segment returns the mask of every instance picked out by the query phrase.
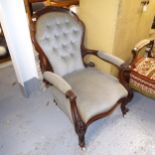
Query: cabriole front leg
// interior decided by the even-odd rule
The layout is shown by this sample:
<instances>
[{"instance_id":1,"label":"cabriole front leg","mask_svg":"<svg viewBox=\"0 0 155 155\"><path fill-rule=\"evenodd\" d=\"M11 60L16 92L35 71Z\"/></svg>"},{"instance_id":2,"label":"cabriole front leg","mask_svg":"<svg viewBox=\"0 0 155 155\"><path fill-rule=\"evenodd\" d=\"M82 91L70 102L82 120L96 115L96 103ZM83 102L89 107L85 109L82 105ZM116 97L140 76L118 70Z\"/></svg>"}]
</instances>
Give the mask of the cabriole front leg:
<instances>
[{"instance_id":1,"label":"cabriole front leg","mask_svg":"<svg viewBox=\"0 0 155 155\"><path fill-rule=\"evenodd\" d=\"M79 139L79 144L81 148L84 148L85 146L85 136L86 130L86 126L83 122L83 121L80 120L76 122L76 126L75 129Z\"/></svg>"},{"instance_id":2,"label":"cabriole front leg","mask_svg":"<svg viewBox=\"0 0 155 155\"><path fill-rule=\"evenodd\" d=\"M129 85L130 77L131 68L129 64L123 64L122 66L121 64L119 75L119 80L121 84L125 87L128 92L128 96L124 99L123 100L122 104L121 105L121 109L124 116L129 110L130 109L126 108L127 103L130 102L133 97L133 92Z\"/></svg>"},{"instance_id":3,"label":"cabriole front leg","mask_svg":"<svg viewBox=\"0 0 155 155\"><path fill-rule=\"evenodd\" d=\"M127 115L126 114L129 110L126 106L128 102L128 98L124 98L123 100L122 98L121 105L121 109L123 117L125 116L123 115Z\"/></svg>"},{"instance_id":4,"label":"cabriole front leg","mask_svg":"<svg viewBox=\"0 0 155 155\"><path fill-rule=\"evenodd\" d=\"M79 140L79 144L81 148L84 148L85 146L85 137L86 129L87 127L85 123L83 122L78 110L76 100L76 96L73 91L69 90L71 91L69 91L66 93L66 97L69 98L71 107L71 111L74 124L76 133L77 133Z\"/></svg>"}]
</instances>

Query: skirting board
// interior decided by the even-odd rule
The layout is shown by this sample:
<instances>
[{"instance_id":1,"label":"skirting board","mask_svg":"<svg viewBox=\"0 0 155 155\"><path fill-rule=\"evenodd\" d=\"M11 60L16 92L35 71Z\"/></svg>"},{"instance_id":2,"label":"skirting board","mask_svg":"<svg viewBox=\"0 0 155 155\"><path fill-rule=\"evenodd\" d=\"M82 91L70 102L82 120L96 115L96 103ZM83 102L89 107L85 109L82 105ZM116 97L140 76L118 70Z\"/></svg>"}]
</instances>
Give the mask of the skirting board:
<instances>
[{"instance_id":1,"label":"skirting board","mask_svg":"<svg viewBox=\"0 0 155 155\"><path fill-rule=\"evenodd\" d=\"M41 87L42 81L36 78L33 78L25 82L24 83L24 87L20 85L23 93L25 97L29 97L33 92L41 90Z\"/></svg>"}]
</instances>

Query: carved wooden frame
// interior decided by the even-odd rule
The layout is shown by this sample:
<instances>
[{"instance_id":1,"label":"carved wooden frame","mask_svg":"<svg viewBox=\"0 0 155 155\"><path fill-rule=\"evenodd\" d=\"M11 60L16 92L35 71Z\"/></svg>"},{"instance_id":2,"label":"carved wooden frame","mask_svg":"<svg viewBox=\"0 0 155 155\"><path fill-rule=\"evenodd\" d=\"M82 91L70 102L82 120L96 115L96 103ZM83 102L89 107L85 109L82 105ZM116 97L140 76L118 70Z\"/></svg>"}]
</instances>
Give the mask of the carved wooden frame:
<instances>
[{"instance_id":1,"label":"carved wooden frame","mask_svg":"<svg viewBox=\"0 0 155 155\"><path fill-rule=\"evenodd\" d=\"M143 45L145 46L139 47L141 48L136 47L132 49L132 57L133 55L131 62L132 63L133 63L135 59L139 54L140 50L144 47L147 46L147 48L145 52L146 56L150 58L153 58L153 54L152 51L154 44L155 40L153 38L149 40L151 41L150 42L146 44Z\"/></svg>"},{"instance_id":2,"label":"carved wooden frame","mask_svg":"<svg viewBox=\"0 0 155 155\"><path fill-rule=\"evenodd\" d=\"M113 112L114 109L120 104L121 104L121 109L123 116L128 112L128 107L127 109L126 105L131 99L133 95L132 91L129 87L128 82L129 80L130 68L128 64L124 64L119 67L117 65L117 67L119 70L119 79L121 84L126 88L128 92L128 96L126 98L122 98L118 101L116 103L111 109L103 113L98 114L90 119L85 124L81 117L77 107L76 98L77 97L73 90L66 92L65 97L69 99L71 107L71 111L74 124L75 130L79 138L79 143L80 147L84 147L85 145L85 133L87 129L88 126L95 121L108 115ZM93 55L98 57L101 59L103 59L98 56L97 52L99 51L94 50L86 49L84 45L85 26L84 25L82 21L80 20L76 14L68 10L69 9L54 7L46 7L46 8L36 13L33 17L34 21L33 20L30 26L32 40L33 42L35 47L39 54L41 68L43 72L46 71L52 71L52 67L49 62L42 49L39 45L35 37L36 29L35 30L35 26L37 19L43 14L52 11L57 11L64 12L69 14L75 18L82 24L83 28L83 33L81 41L81 53L83 60L83 62L85 65L87 67L87 63L86 65L83 58L87 55ZM92 63L88 64L88 65L93 66L95 65Z\"/></svg>"}]
</instances>

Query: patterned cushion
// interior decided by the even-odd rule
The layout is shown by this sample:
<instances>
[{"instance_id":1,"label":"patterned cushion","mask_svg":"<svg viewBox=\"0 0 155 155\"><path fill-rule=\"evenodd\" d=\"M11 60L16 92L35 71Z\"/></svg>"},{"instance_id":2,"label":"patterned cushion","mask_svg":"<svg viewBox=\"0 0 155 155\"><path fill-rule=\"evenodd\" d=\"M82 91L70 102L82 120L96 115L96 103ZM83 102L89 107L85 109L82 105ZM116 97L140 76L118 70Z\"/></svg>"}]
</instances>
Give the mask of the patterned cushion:
<instances>
[{"instance_id":1,"label":"patterned cushion","mask_svg":"<svg viewBox=\"0 0 155 155\"><path fill-rule=\"evenodd\" d=\"M133 68L130 77L130 86L136 90L147 96L152 97L154 100L155 98L155 59L153 58L148 58L140 57L136 59L133 64Z\"/></svg>"}]
</instances>

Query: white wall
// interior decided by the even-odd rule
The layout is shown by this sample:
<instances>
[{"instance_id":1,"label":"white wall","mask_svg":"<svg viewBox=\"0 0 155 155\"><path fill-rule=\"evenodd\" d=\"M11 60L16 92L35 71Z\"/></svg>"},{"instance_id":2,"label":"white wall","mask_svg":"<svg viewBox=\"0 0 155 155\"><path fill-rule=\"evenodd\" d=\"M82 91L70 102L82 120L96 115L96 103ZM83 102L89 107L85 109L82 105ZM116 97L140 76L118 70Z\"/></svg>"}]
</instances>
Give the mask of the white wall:
<instances>
[{"instance_id":1,"label":"white wall","mask_svg":"<svg viewBox=\"0 0 155 155\"><path fill-rule=\"evenodd\" d=\"M38 78L38 77L34 56L33 49L30 37L30 35L28 27L28 22L25 10L25 8L23 0L0 0L0 19L4 32L8 46L13 64L17 77L18 80L21 85L24 85L24 82L29 80L35 77Z\"/></svg>"}]
</instances>

